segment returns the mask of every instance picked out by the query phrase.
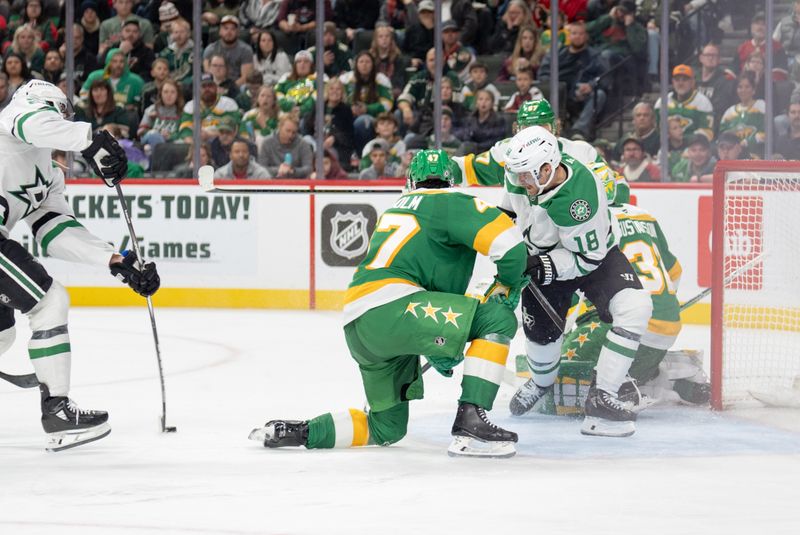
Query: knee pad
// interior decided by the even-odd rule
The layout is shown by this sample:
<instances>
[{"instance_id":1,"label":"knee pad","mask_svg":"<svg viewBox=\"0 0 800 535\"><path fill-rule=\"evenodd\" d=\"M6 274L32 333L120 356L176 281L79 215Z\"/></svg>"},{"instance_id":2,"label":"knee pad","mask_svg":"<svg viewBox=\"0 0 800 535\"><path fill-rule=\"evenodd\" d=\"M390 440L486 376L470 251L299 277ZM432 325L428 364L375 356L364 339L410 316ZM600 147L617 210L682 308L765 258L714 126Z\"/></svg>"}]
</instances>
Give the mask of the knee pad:
<instances>
[{"instance_id":1,"label":"knee pad","mask_svg":"<svg viewBox=\"0 0 800 535\"><path fill-rule=\"evenodd\" d=\"M32 331L38 331L47 330L66 325L68 320L68 313L70 301L69 296L65 288L58 282L54 280L50 288L45 294L43 298L27 313Z\"/></svg>"},{"instance_id":2,"label":"knee pad","mask_svg":"<svg viewBox=\"0 0 800 535\"><path fill-rule=\"evenodd\" d=\"M516 315L506 306L502 304L494 302L489 302L478 305L473 320L469 338L471 340L479 338L487 339L493 336L499 340L507 339L504 343L509 343L511 339L515 336L517 329L517 322Z\"/></svg>"},{"instance_id":3,"label":"knee pad","mask_svg":"<svg viewBox=\"0 0 800 535\"><path fill-rule=\"evenodd\" d=\"M1 331L0 332L0 356L4 353L12 346L15 339L16 333L15 325Z\"/></svg>"},{"instance_id":4,"label":"knee pad","mask_svg":"<svg viewBox=\"0 0 800 535\"><path fill-rule=\"evenodd\" d=\"M630 288L625 288L617 293L609 302L608 308L609 312L612 317L612 325L615 332L620 329L636 335L637 339L646 331L647 325L652 313L652 300L649 293L645 290ZM618 332L622 336L626 335Z\"/></svg>"}]
</instances>

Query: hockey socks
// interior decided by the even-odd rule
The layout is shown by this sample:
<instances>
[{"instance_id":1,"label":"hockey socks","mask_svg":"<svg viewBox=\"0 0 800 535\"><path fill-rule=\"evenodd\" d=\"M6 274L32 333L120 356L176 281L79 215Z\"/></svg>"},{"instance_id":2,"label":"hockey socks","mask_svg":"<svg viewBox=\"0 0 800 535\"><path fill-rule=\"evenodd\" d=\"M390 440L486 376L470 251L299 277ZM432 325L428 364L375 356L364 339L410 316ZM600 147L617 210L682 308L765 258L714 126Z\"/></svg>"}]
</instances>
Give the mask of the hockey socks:
<instances>
[{"instance_id":1,"label":"hockey socks","mask_svg":"<svg viewBox=\"0 0 800 535\"><path fill-rule=\"evenodd\" d=\"M558 374L560 362L561 345L564 337L559 337L556 341L543 345L527 340L525 345L528 364L531 373L531 377L536 385L543 388L553 385Z\"/></svg>"},{"instance_id":2,"label":"hockey socks","mask_svg":"<svg viewBox=\"0 0 800 535\"><path fill-rule=\"evenodd\" d=\"M309 421L308 438L306 447L310 449L325 448L339 448L364 446L368 444L370 436L366 412L352 408L347 411L332 413L326 413Z\"/></svg>"},{"instance_id":3,"label":"hockey socks","mask_svg":"<svg viewBox=\"0 0 800 535\"><path fill-rule=\"evenodd\" d=\"M52 396L67 396L70 384L71 350L68 331L66 324L52 329L34 331L28 345L29 356L34 367L39 382L48 385Z\"/></svg>"},{"instance_id":4,"label":"hockey socks","mask_svg":"<svg viewBox=\"0 0 800 535\"><path fill-rule=\"evenodd\" d=\"M630 368L636 355L639 344L638 336L632 334L622 329L612 328L607 334L598 359L597 368L597 388L616 395Z\"/></svg>"},{"instance_id":5,"label":"hockey socks","mask_svg":"<svg viewBox=\"0 0 800 535\"><path fill-rule=\"evenodd\" d=\"M659 365L667 353L667 349L659 349L642 344L640 344L637 351L634 361L628 373L633 378L640 384L644 384L657 376L659 372Z\"/></svg>"},{"instance_id":6,"label":"hockey socks","mask_svg":"<svg viewBox=\"0 0 800 535\"><path fill-rule=\"evenodd\" d=\"M465 354L463 378L462 383L462 392L459 402L466 403L471 403L487 410L491 409L502 380L509 350L509 345L498 335L494 335L497 341L486 339L474 339Z\"/></svg>"}]
</instances>

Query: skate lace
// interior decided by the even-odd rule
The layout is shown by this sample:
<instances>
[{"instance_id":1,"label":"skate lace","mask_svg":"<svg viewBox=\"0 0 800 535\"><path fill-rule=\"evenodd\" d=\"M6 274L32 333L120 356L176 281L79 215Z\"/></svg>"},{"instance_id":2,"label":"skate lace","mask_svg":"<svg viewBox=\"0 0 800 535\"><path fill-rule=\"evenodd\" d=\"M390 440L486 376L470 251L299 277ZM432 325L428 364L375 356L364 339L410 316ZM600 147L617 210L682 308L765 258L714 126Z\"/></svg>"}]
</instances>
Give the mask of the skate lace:
<instances>
[{"instance_id":1,"label":"skate lace","mask_svg":"<svg viewBox=\"0 0 800 535\"><path fill-rule=\"evenodd\" d=\"M76 413L80 415L89 415L93 413L93 410L88 410L80 409L77 405L72 399L67 399L67 406L69 410Z\"/></svg>"},{"instance_id":2,"label":"skate lace","mask_svg":"<svg viewBox=\"0 0 800 535\"><path fill-rule=\"evenodd\" d=\"M489 420L484 409L479 407L477 409L477 413L479 417L482 421L493 429L498 429L498 427Z\"/></svg>"},{"instance_id":3,"label":"skate lace","mask_svg":"<svg viewBox=\"0 0 800 535\"><path fill-rule=\"evenodd\" d=\"M629 402L624 402L620 400L615 396L605 391L602 391L601 394L605 403L610 406L618 410L631 411L633 407L633 403Z\"/></svg>"},{"instance_id":4,"label":"skate lace","mask_svg":"<svg viewBox=\"0 0 800 535\"><path fill-rule=\"evenodd\" d=\"M527 402L536 399L540 396L540 390L544 390L537 385L531 380L529 384L527 383L523 385L523 389L518 396L523 400Z\"/></svg>"}]
</instances>

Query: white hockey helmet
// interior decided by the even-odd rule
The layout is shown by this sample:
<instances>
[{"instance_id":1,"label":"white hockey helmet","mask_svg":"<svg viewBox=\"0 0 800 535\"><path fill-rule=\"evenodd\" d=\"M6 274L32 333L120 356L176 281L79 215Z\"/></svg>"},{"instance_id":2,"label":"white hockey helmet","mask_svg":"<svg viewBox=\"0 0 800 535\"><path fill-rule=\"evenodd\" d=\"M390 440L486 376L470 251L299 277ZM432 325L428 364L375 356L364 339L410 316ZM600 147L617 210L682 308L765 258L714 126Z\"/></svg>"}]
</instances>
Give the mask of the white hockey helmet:
<instances>
[{"instance_id":1,"label":"white hockey helmet","mask_svg":"<svg viewBox=\"0 0 800 535\"><path fill-rule=\"evenodd\" d=\"M40 80L31 80L24 85L17 89L11 100L23 101L30 105L38 106L39 105L52 107L59 111L65 119L71 119L74 114L74 109L72 103L58 87L52 83Z\"/></svg>"},{"instance_id":2,"label":"white hockey helmet","mask_svg":"<svg viewBox=\"0 0 800 535\"><path fill-rule=\"evenodd\" d=\"M505 156L505 168L510 174L509 179L521 186L528 184L537 186L540 193L550 184L556 175L555 171L562 160L557 138L546 129L540 126L530 126L516 134L507 145ZM541 170L544 164L550 164L552 170L543 182L541 179Z\"/></svg>"}]
</instances>

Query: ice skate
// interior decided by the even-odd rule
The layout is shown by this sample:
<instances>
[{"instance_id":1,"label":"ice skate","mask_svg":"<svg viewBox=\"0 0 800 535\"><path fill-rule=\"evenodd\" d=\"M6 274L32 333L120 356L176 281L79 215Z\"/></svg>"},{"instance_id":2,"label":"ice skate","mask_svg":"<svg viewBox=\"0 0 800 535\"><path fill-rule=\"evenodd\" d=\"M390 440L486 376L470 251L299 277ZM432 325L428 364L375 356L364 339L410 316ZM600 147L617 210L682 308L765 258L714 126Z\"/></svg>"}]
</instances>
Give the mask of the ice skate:
<instances>
[{"instance_id":1,"label":"ice skate","mask_svg":"<svg viewBox=\"0 0 800 535\"><path fill-rule=\"evenodd\" d=\"M622 402L631 404L630 410L637 414L658 402L658 400L648 396L641 391L636 380L629 377L622 384L618 392L618 399Z\"/></svg>"},{"instance_id":2,"label":"ice skate","mask_svg":"<svg viewBox=\"0 0 800 535\"><path fill-rule=\"evenodd\" d=\"M706 382L700 383L691 381L684 379L679 379L675 381L673 388L678 394L683 403L691 405L708 405L711 395L711 384Z\"/></svg>"},{"instance_id":3,"label":"ice skate","mask_svg":"<svg viewBox=\"0 0 800 535\"><path fill-rule=\"evenodd\" d=\"M518 440L517 434L498 427L490 422L484 409L470 403L460 403L452 429L453 440L448 449L448 456L467 456L505 458L514 456L516 452L514 445Z\"/></svg>"},{"instance_id":4,"label":"ice skate","mask_svg":"<svg viewBox=\"0 0 800 535\"><path fill-rule=\"evenodd\" d=\"M47 435L46 451L56 452L75 447L104 438L112 431L108 423L108 413L104 411L84 410L78 408L74 401L64 396L50 396L48 385L40 384L42 416L41 420L43 429Z\"/></svg>"},{"instance_id":5,"label":"ice skate","mask_svg":"<svg viewBox=\"0 0 800 535\"><path fill-rule=\"evenodd\" d=\"M621 401L616 395L592 386L587 397L584 408L585 418L581 428L581 433L587 435L617 437L624 437L632 435L635 431L636 413L631 410L633 404Z\"/></svg>"},{"instance_id":6,"label":"ice skate","mask_svg":"<svg viewBox=\"0 0 800 535\"><path fill-rule=\"evenodd\" d=\"M529 379L519 388L512 398L509 404L509 409L512 415L517 416L521 416L533 410L548 393L553 391L553 385L546 387L541 387L535 384L533 379Z\"/></svg>"},{"instance_id":7,"label":"ice skate","mask_svg":"<svg viewBox=\"0 0 800 535\"><path fill-rule=\"evenodd\" d=\"M274 448L296 446L305 446L308 438L308 421L278 420L270 420L263 427L253 429L248 438L259 442L268 448Z\"/></svg>"}]
</instances>

